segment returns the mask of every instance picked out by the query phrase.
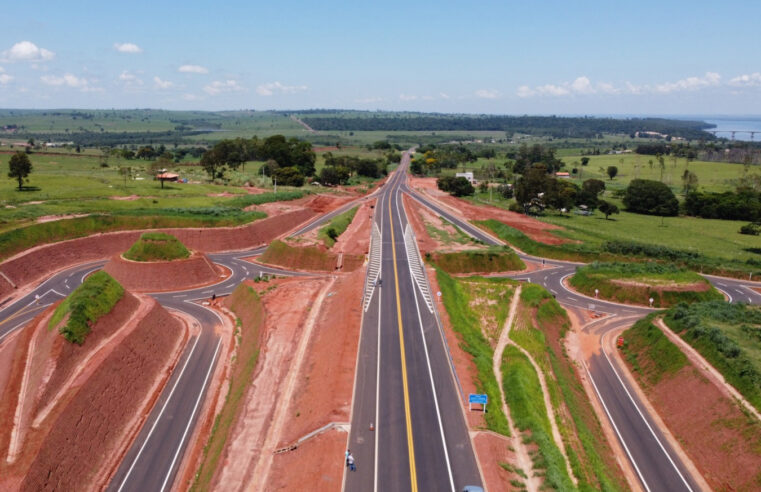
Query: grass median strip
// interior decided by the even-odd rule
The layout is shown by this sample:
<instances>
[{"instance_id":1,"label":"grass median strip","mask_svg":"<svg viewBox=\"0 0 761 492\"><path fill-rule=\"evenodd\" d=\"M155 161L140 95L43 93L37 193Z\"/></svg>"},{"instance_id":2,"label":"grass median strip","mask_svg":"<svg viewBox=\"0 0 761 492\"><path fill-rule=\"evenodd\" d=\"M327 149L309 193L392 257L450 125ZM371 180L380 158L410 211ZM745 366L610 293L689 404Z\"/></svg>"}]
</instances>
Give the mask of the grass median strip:
<instances>
[{"instance_id":1,"label":"grass median strip","mask_svg":"<svg viewBox=\"0 0 761 492\"><path fill-rule=\"evenodd\" d=\"M318 233L318 238L322 240L326 247L330 248L334 245L338 238L348 227L351 223L359 207L355 207L335 217L327 224L320 229Z\"/></svg>"},{"instance_id":2,"label":"grass median strip","mask_svg":"<svg viewBox=\"0 0 761 492\"><path fill-rule=\"evenodd\" d=\"M227 305L236 316L235 338L236 350L232 363L228 393L220 413L216 417L209 437L203 451L203 458L195 477L191 490L196 491L208 490L212 488L214 476L221 464L221 459L233 427L242 407L247 387L250 385L257 362L260 349L260 332L263 327L265 315L264 308L259 296L253 288L241 283L226 301Z\"/></svg>"}]
</instances>

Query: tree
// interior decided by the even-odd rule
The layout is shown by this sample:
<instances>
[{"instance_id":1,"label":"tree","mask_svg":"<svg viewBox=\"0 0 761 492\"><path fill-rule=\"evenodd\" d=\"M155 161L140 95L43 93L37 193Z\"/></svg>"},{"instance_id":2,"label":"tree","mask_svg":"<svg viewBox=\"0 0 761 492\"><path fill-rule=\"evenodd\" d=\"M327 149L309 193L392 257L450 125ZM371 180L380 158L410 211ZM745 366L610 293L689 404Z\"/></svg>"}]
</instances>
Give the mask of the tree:
<instances>
[{"instance_id":1,"label":"tree","mask_svg":"<svg viewBox=\"0 0 761 492\"><path fill-rule=\"evenodd\" d=\"M696 189L698 184L698 178L696 174L689 170L685 169L683 175L682 174L683 191L685 195L692 191Z\"/></svg>"},{"instance_id":2,"label":"tree","mask_svg":"<svg viewBox=\"0 0 761 492\"><path fill-rule=\"evenodd\" d=\"M649 180L638 179L631 181L625 192L623 200L624 204L630 212L652 215L665 216L674 216L678 214L679 206L677 199L669 187L662 182Z\"/></svg>"},{"instance_id":3,"label":"tree","mask_svg":"<svg viewBox=\"0 0 761 492\"><path fill-rule=\"evenodd\" d=\"M589 164L590 158L585 156L581 158L581 164L582 166L586 166Z\"/></svg>"},{"instance_id":4,"label":"tree","mask_svg":"<svg viewBox=\"0 0 761 492\"><path fill-rule=\"evenodd\" d=\"M538 198L539 194L546 193L554 178L548 175L544 164L535 164L524 171L523 175L517 182L515 188L515 196L518 203L524 206L533 199Z\"/></svg>"},{"instance_id":5,"label":"tree","mask_svg":"<svg viewBox=\"0 0 761 492\"><path fill-rule=\"evenodd\" d=\"M304 183L304 176L298 167L293 166L279 168L273 172L273 179L279 184L283 186L288 186L301 187Z\"/></svg>"},{"instance_id":6,"label":"tree","mask_svg":"<svg viewBox=\"0 0 761 492\"><path fill-rule=\"evenodd\" d=\"M608 176L609 176L610 180L614 179L618 172L618 167L614 166L608 166L606 171Z\"/></svg>"},{"instance_id":7,"label":"tree","mask_svg":"<svg viewBox=\"0 0 761 492\"><path fill-rule=\"evenodd\" d=\"M437 179L437 186L440 190L445 191L455 196L467 196L475 194L475 190L471 183L464 177L443 176Z\"/></svg>"},{"instance_id":8,"label":"tree","mask_svg":"<svg viewBox=\"0 0 761 492\"><path fill-rule=\"evenodd\" d=\"M611 203L604 200L600 200L598 205L598 209L605 215L605 219L608 220L608 217L613 214L619 214L619 210L617 206Z\"/></svg>"},{"instance_id":9,"label":"tree","mask_svg":"<svg viewBox=\"0 0 761 492\"><path fill-rule=\"evenodd\" d=\"M225 165L215 148L213 148L206 151L201 157L200 164L209 175L211 180L224 177Z\"/></svg>"},{"instance_id":10,"label":"tree","mask_svg":"<svg viewBox=\"0 0 761 492\"><path fill-rule=\"evenodd\" d=\"M350 174L349 170L342 166L325 166L320 173L319 180L322 185L329 186L344 184L348 181Z\"/></svg>"},{"instance_id":11,"label":"tree","mask_svg":"<svg viewBox=\"0 0 761 492\"><path fill-rule=\"evenodd\" d=\"M23 183L32 171L32 165L27 153L17 152L9 159L9 170L8 177L11 178L17 179L19 191L23 190Z\"/></svg>"}]
</instances>

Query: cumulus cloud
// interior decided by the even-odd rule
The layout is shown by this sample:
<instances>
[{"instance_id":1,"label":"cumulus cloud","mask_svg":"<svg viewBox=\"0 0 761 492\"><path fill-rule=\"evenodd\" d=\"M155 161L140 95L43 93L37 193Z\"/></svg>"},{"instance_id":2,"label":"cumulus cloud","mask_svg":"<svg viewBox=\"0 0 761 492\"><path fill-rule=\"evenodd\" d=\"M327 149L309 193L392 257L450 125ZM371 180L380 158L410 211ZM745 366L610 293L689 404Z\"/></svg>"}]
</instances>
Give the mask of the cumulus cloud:
<instances>
[{"instance_id":1,"label":"cumulus cloud","mask_svg":"<svg viewBox=\"0 0 761 492\"><path fill-rule=\"evenodd\" d=\"M450 99L450 97L447 93L441 92L440 91L439 96L440 98L446 100Z\"/></svg>"},{"instance_id":2,"label":"cumulus cloud","mask_svg":"<svg viewBox=\"0 0 761 492\"><path fill-rule=\"evenodd\" d=\"M196 65L183 65L178 68L179 72L183 73L204 74L208 74L208 69L202 66Z\"/></svg>"},{"instance_id":3,"label":"cumulus cloud","mask_svg":"<svg viewBox=\"0 0 761 492\"><path fill-rule=\"evenodd\" d=\"M236 92L245 90L236 80L225 80L223 81L214 81L204 87L203 90L208 94L213 96L225 92Z\"/></svg>"},{"instance_id":4,"label":"cumulus cloud","mask_svg":"<svg viewBox=\"0 0 761 492\"><path fill-rule=\"evenodd\" d=\"M4 85L8 83L12 80L13 80L13 77L5 73L0 73L0 85Z\"/></svg>"},{"instance_id":5,"label":"cumulus cloud","mask_svg":"<svg viewBox=\"0 0 761 492\"><path fill-rule=\"evenodd\" d=\"M163 80L157 76L154 76L153 79L154 83L154 87L161 90L168 89L174 86L175 85L171 81Z\"/></svg>"},{"instance_id":6,"label":"cumulus cloud","mask_svg":"<svg viewBox=\"0 0 761 492\"><path fill-rule=\"evenodd\" d=\"M130 72L125 70L119 76L119 80L123 82L127 86L142 86L145 82L136 75Z\"/></svg>"},{"instance_id":7,"label":"cumulus cloud","mask_svg":"<svg viewBox=\"0 0 761 492\"><path fill-rule=\"evenodd\" d=\"M755 72L751 74L744 74L733 78L729 81L729 85L736 87L761 87L761 73Z\"/></svg>"},{"instance_id":8,"label":"cumulus cloud","mask_svg":"<svg viewBox=\"0 0 761 492\"><path fill-rule=\"evenodd\" d=\"M0 59L10 62L21 61L39 62L52 60L56 54L49 50L37 46L33 43L29 41L22 41L13 45L10 49L3 51L0 55Z\"/></svg>"},{"instance_id":9,"label":"cumulus cloud","mask_svg":"<svg viewBox=\"0 0 761 492\"><path fill-rule=\"evenodd\" d=\"M142 49L137 45L133 43L114 43L114 48L118 51L122 53L128 53L132 54L141 53Z\"/></svg>"},{"instance_id":10,"label":"cumulus cloud","mask_svg":"<svg viewBox=\"0 0 761 492\"><path fill-rule=\"evenodd\" d=\"M399 99L403 101L411 101L419 99L417 98L419 97L415 95L411 95L405 94L404 93L399 95Z\"/></svg>"},{"instance_id":11,"label":"cumulus cloud","mask_svg":"<svg viewBox=\"0 0 761 492\"><path fill-rule=\"evenodd\" d=\"M292 86L284 85L277 81L266 83L257 86L256 91L260 96L272 96L276 94L290 94L305 91L309 88L305 85L300 85Z\"/></svg>"},{"instance_id":12,"label":"cumulus cloud","mask_svg":"<svg viewBox=\"0 0 761 492\"><path fill-rule=\"evenodd\" d=\"M62 76L46 75L41 76L40 79L44 84L56 87L66 87L78 89L84 92L99 92L103 90L102 88L92 86L90 80L80 77L78 77L70 73L67 73Z\"/></svg>"},{"instance_id":13,"label":"cumulus cloud","mask_svg":"<svg viewBox=\"0 0 761 492\"><path fill-rule=\"evenodd\" d=\"M499 91L495 90L483 89L479 89L481 90L476 90L474 94L477 98L490 99L495 99L499 97L500 95Z\"/></svg>"},{"instance_id":14,"label":"cumulus cloud","mask_svg":"<svg viewBox=\"0 0 761 492\"><path fill-rule=\"evenodd\" d=\"M712 72L708 72L702 77L690 77L673 82L668 82L655 85L654 90L655 92L665 94L673 92L689 90L695 90L712 86L719 86L721 77L718 73Z\"/></svg>"}]
</instances>

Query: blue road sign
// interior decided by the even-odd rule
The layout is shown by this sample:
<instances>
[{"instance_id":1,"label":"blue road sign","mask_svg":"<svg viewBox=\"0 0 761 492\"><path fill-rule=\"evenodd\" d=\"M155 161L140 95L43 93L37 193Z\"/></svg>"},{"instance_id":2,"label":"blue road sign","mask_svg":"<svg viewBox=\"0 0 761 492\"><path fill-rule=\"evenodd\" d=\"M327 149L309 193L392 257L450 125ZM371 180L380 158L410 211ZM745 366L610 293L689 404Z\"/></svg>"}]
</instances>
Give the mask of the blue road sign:
<instances>
[{"instance_id":1,"label":"blue road sign","mask_svg":"<svg viewBox=\"0 0 761 492\"><path fill-rule=\"evenodd\" d=\"M488 395L484 394L469 394L469 401L468 399L469 404L479 404L486 405L488 402Z\"/></svg>"}]
</instances>

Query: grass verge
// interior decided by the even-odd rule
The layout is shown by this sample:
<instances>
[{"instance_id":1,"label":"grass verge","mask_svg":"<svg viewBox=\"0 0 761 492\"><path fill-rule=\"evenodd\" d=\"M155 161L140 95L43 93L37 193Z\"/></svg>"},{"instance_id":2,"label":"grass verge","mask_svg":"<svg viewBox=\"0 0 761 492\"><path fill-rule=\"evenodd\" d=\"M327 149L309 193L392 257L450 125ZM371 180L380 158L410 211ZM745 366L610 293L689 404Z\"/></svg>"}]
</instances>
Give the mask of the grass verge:
<instances>
[{"instance_id":1,"label":"grass verge","mask_svg":"<svg viewBox=\"0 0 761 492\"><path fill-rule=\"evenodd\" d=\"M563 341L571 324L564 310L544 288L535 284L525 284L522 289L518 315L510 336L512 340L529 352L543 373L568 458L580 490L627 490L626 482L614 458L609 443L604 439L601 425L582 385L577 366L566 354Z\"/></svg>"},{"instance_id":2,"label":"grass verge","mask_svg":"<svg viewBox=\"0 0 761 492\"><path fill-rule=\"evenodd\" d=\"M352 221L359 207L355 207L335 217L318 231L318 239L322 240L326 247L331 248L335 243L337 239L348 227Z\"/></svg>"},{"instance_id":3,"label":"grass verge","mask_svg":"<svg viewBox=\"0 0 761 492\"><path fill-rule=\"evenodd\" d=\"M457 280L439 268L436 271L438 284L442 294L443 302L449 316L453 330L457 333L461 348L471 356L477 370L476 385L478 391L488 395L487 411L484 415L487 426L490 430L497 432L506 436L510 436L509 426L500 405L501 397L497 381L492 369L493 349L484 335L481 329L478 315L472 311L469 305L470 296Z\"/></svg>"},{"instance_id":4,"label":"grass verge","mask_svg":"<svg viewBox=\"0 0 761 492\"><path fill-rule=\"evenodd\" d=\"M195 491L209 490L220 463L221 457L230 436L230 433L240 411L246 389L252 379L260 349L260 331L264 323L265 314L261 300L253 288L241 283L226 301L227 306L236 314L235 340L237 348L236 355L232 362L230 382L228 392L223 407L215 419L209 438L203 450L203 457L191 489Z\"/></svg>"},{"instance_id":5,"label":"grass verge","mask_svg":"<svg viewBox=\"0 0 761 492\"><path fill-rule=\"evenodd\" d=\"M278 240L271 242L267 249L261 256L260 261L264 263L293 268L309 270L328 271L334 271L336 264L336 259L335 255L315 247L296 247Z\"/></svg>"},{"instance_id":6,"label":"grass verge","mask_svg":"<svg viewBox=\"0 0 761 492\"><path fill-rule=\"evenodd\" d=\"M691 271L674 265L651 262L625 263L604 263L594 262L578 269L570 279L570 283L574 288L587 295L594 296L597 289L600 298L625 303L647 305L649 298L653 298L653 307L667 307L683 302L689 303L713 300L724 300L723 296L703 277Z\"/></svg>"},{"instance_id":7,"label":"grass verge","mask_svg":"<svg viewBox=\"0 0 761 492\"><path fill-rule=\"evenodd\" d=\"M761 411L761 309L743 304L732 304L722 301L714 301L689 305L680 304L669 310L665 317L666 325L692 346L714 367L757 409Z\"/></svg>"},{"instance_id":8,"label":"grass verge","mask_svg":"<svg viewBox=\"0 0 761 492\"><path fill-rule=\"evenodd\" d=\"M525 269L525 265L515 252L509 248L505 247L498 247L487 250L477 250L447 253L434 253L430 254L430 259L436 266L451 274L499 272L516 271Z\"/></svg>"},{"instance_id":9,"label":"grass verge","mask_svg":"<svg viewBox=\"0 0 761 492\"><path fill-rule=\"evenodd\" d=\"M656 314L652 314L638 321L630 328L623 333L625 344L622 351L627 360L631 365L634 371L640 374L641 380L652 386L656 385L664 376L674 374L687 364L687 358L676 345L672 343L652 321Z\"/></svg>"},{"instance_id":10,"label":"grass verge","mask_svg":"<svg viewBox=\"0 0 761 492\"><path fill-rule=\"evenodd\" d=\"M160 261L168 261L187 258L191 255L188 250L175 236L161 232L148 232L142 234L138 241L123 255L126 259L143 262Z\"/></svg>"},{"instance_id":11,"label":"grass verge","mask_svg":"<svg viewBox=\"0 0 761 492\"><path fill-rule=\"evenodd\" d=\"M100 271L91 275L57 307L48 323L48 330L58 326L59 332L70 342L82 345L92 328L101 317L109 313L125 293L124 289L118 282L105 272ZM68 318L65 323L60 325L68 314Z\"/></svg>"}]
</instances>

